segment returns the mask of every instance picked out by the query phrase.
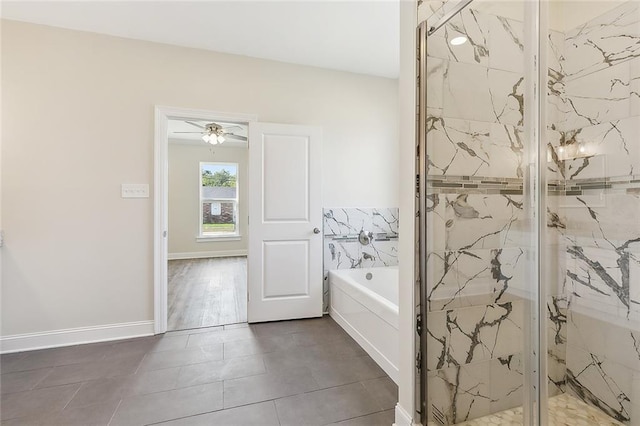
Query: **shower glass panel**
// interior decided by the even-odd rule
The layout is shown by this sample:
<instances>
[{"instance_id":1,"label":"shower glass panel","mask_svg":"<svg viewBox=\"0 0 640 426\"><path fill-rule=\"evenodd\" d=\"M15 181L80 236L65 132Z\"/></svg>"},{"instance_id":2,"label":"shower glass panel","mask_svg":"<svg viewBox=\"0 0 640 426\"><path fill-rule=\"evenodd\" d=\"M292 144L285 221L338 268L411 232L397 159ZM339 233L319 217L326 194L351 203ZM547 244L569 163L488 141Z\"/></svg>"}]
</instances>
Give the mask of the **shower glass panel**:
<instances>
[{"instance_id":1,"label":"shower glass panel","mask_svg":"<svg viewBox=\"0 0 640 426\"><path fill-rule=\"evenodd\" d=\"M537 2L517 1L463 1L446 2L422 23L419 29L419 139L421 259L421 316L426 322L421 340L421 415L424 424L443 425L459 424L499 413L505 423L537 425L546 414L546 381L538 378L541 367L540 353L545 353L541 332L540 309L546 318L546 305L538 276L540 244L545 244L546 234L538 232L538 211L544 211L544 200L535 192L545 184L538 171L546 168L547 153L544 149L544 165L538 163L540 115L535 58L539 51L537 19L539 11ZM424 7L443 2L425 2Z\"/></svg>"},{"instance_id":2,"label":"shower glass panel","mask_svg":"<svg viewBox=\"0 0 640 426\"><path fill-rule=\"evenodd\" d=\"M557 424L560 413L590 425L617 424L640 425L640 2L604 0L590 2L554 1L549 4L548 61L549 78L547 107L548 181L549 187L547 236L553 256L549 256L546 280L548 314L547 318L549 419Z\"/></svg>"},{"instance_id":3,"label":"shower glass panel","mask_svg":"<svg viewBox=\"0 0 640 426\"><path fill-rule=\"evenodd\" d=\"M422 323L419 350L420 414L423 424L640 425L640 1L573 1L424 0L419 9L418 48L418 132L420 280L419 305Z\"/></svg>"}]
</instances>

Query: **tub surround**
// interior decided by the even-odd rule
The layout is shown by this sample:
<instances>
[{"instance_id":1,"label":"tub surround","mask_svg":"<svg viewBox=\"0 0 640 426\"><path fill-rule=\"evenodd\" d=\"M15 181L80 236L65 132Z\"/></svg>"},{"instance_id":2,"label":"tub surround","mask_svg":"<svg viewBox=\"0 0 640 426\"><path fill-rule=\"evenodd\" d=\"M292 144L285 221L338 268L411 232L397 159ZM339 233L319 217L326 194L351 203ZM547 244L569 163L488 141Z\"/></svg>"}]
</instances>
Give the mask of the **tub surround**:
<instances>
[{"instance_id":1,"label":"tub surround","mask_svg":"<svg viewBox=\"0 0 640 426\"><path fill-rule=\"evenodd\" d=\"M378 267L397 266L398 238L398 208L324 208L323 215L324 257L323 261L324 277L324 311L328 313L330 292L328 277L328 270L367 268L367 267ZM359 237L361 231L373 233L372 241L366 245L360 244Z\"/></svg>"},{"instance_id":2,"label":"tub surround","mask_svg":"<svg viewBox=\"0 0 640 426\"><path fill-rule=\"evenodd\" d=\"M399 319L398 302L398 271L396 267L379 267L375 268L346 269L329 271L329 278L331 293L330 315L378 364L397 384L398 381L399 367L399 342L398 323Z\"/></svg>"}]
</instances>

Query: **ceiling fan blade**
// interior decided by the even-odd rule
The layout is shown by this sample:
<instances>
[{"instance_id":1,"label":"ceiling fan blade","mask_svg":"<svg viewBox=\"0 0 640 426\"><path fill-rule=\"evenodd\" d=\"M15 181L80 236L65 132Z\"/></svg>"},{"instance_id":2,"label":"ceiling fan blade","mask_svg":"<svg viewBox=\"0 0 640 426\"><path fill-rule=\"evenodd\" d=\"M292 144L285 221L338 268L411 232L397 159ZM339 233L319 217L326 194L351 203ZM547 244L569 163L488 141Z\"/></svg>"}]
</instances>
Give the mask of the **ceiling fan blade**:
<instances>
[{"instance_id":1,"label":"ceiling fan blade","mask_svg":"<svg viewBox=\"0 0 640 426\"><path fill-rule=\"evenodd\" d=\"M233 134L231 133L226 133L225 136L225 138L234 139L243 141L247 141L248 140L247 137Z\"/></svg>"},{"instance_id":2,"label":"ceiling fan blade","mask_svg":"<svg viewBox=\"0 0 640 426\"><path fill-rule=\"evenodd\" d=\"M242 129L242 127L237 125L233 125L229 126L223 127L223 129L226 133L227 131L227 129L234 129L232 128Z\"/></svg>"},{"instance_id":3,"label":"ceiling fan blade","mask_svg":"<svg viewBox=\"0 0 640 426\"><path fill-rule=\"evenodd\" d=\"M204 126L202 126L196 123L194 123L190 121L186 121L184 122L199 128L202 129L206 129L206 127Z\"/></svg>"},{"instance_id":4,"label":"ceiling fan blade","mask_svg":"<svg viewBox=\"0 0 640 426\"><path fill-rule=\"evenodd\" d=\"M171 133L180 134L178 133L183 134L204 134L207 132L173 132Z\"/></svg>"}]
</instances>

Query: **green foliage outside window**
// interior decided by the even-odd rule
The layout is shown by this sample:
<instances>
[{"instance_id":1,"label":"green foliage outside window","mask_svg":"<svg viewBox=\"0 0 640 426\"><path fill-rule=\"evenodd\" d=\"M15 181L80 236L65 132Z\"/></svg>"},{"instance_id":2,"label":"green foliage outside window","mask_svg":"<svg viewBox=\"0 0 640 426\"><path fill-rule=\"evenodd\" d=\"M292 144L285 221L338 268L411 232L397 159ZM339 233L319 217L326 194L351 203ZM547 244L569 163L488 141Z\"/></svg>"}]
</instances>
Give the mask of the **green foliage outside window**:
<instances>
[{"instance_id":1,"label":"green foliage outside window","mask_svg":"<svg viewBox=\"0 0 640 426\"><path fill-rule=\"evenodd\" d=\"M228 170L224 169L213 173L208 170L202 170L202 186L219 187L236 187L236 176L231 174Z\"/></svg>"}]
</instances>

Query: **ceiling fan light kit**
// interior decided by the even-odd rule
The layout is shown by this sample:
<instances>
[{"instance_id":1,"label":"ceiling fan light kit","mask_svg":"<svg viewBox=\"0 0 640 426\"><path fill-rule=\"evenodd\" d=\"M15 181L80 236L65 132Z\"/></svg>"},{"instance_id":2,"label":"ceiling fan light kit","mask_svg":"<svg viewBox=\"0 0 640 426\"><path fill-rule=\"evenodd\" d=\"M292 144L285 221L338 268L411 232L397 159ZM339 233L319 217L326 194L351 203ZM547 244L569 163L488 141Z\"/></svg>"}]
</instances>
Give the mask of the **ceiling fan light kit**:
<instances>
[{"instance_id":1,"label":"ceiling fan light kit","mask_svg":"<svg viewBox=\"0 0 640 426\"><path fill-rule=\"evenodd\" d=\"M177 133L198 133L202 134L202 140L207 143L214 145L223 143L226 140L225 135L229 136L230 138L246 142L247 140L246 136L237 135L229 131L230 128L242 128L236 125L224 127L216 123L210 123L204 126L188 121L184 121L189 124L201 128L203 132L174 132Z\"/></svg>"},{"instance_id":2,"label":"ceiling fan light kit","mask_svg":"<svg viewBox=\"0 0 640 426\"><path fill-rule=\"evenodd\" d=\"M220 135L212 134L206 134L202 136L203 140L208 143L214 145L219 143L223 143L225 140L224 136Z\"/></svg>"}]
</instances>

